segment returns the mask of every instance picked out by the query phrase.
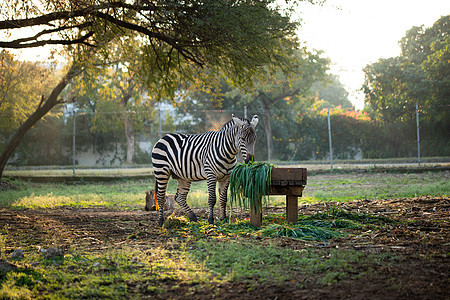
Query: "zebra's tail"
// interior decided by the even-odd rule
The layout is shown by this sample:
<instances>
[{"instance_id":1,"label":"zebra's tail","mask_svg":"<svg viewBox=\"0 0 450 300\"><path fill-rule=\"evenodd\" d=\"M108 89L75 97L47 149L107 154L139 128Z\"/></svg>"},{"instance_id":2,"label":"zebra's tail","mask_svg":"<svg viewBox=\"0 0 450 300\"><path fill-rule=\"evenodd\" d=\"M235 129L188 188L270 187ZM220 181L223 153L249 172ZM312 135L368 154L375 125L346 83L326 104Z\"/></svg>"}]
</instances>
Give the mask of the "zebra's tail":
<instances>
[{"instance_id":1,"label":"zebra's tail","mask_svg":"<svg viewBox=\"0 0 450 300\"><path fill-rule=\"evenodd\" d=\"M159 211L159 206L157 197L158 191L158 184L156 179L155 178L155 183L154 194L153 196L156 208L156 211Z\"/></svg>"}]
</instances>

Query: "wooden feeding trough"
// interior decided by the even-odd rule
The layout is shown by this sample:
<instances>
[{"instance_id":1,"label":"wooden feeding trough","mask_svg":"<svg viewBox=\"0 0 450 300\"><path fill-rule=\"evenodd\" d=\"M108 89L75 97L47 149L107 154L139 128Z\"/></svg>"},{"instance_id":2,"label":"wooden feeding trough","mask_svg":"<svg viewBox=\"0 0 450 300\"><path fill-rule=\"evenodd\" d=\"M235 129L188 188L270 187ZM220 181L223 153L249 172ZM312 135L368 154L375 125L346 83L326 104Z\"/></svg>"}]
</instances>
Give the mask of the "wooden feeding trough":
<instances>
[{"instance_id":1,"label":"wooden feeding trough","mask_svg":"<svg viewBox=\"0 0 450 300\"><path fill-rule=\"evenodd\" d=\"M271 175L271 189L268 195L286 195L286 219L287 223L294 223L298 221L298 197L302 197L302 192L307 182L307 168L272 168ZM255 226L261 227L262 221L262 203L259 204L256 210L250 209L250 223Z\"/></svg>"}]
</instances>

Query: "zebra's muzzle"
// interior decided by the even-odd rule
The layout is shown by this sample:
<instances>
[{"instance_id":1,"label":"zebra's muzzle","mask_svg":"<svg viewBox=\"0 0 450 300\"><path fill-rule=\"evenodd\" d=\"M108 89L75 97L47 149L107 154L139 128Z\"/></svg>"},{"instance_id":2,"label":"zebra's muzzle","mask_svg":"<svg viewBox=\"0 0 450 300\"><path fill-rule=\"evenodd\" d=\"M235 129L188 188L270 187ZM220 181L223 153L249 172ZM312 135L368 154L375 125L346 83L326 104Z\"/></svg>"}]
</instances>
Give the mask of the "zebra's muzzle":
<instances>
[{"instance_id":1,"label":"zebra's muzzle","mask_svg":"<svg viewBox=\"0 0 450 300\"><path fill-rule=\"evenodd\" d=\"M254 161L255 159L254 155L249 153L246 155L245 163L248 163L250 161Z\"/></svg>"}]
</instances>

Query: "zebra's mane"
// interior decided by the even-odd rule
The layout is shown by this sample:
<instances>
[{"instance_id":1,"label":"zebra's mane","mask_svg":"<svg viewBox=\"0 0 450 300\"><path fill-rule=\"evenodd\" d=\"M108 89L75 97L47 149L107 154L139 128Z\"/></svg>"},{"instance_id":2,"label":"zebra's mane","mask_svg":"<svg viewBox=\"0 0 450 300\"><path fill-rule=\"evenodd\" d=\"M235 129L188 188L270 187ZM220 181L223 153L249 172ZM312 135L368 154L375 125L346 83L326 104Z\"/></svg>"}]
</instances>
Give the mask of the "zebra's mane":
<instances>
[{"instance_id":1,"label":"zebra's mane","mask_svg":"<svg viewBox=\"0 0 450 300\"><path fill-rule=\"evenodd\" d=\"M230 120L226 123L224 124L220 130L220 131L224 131L234 126L235 124L232 118L231 120ZM248 119L242 118L237 117L240 119L245 122L249 123Z\"/></svg>"}]
</instances>

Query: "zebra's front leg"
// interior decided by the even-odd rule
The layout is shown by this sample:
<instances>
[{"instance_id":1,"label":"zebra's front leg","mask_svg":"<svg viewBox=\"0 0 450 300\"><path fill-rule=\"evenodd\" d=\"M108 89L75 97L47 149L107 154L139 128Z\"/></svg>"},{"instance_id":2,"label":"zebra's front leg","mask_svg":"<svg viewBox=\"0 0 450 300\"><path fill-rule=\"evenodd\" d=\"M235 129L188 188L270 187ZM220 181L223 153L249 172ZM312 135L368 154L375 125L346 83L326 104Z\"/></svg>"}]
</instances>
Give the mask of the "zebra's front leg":
<instances>
[{"instance_id":1,"label":"zebra's front leg","mask_svg":"<svg viewBox=\"0 0 450 300\"><path fill-rule=\"evenodd\" d=\"M217 180L215 176L216 175L211 175L207 177L208 195L208 196L209 215L208 220L209 224L214 224L214 208L216 201L216 186Z\"/></svg>"},{"instance_id":2,"label":"zebra's front leg","mask_svg":"<svg viewBox=\"0 0 450 300\"><path fill-rule=\"evenodd\" d=\"M190 189L191 182L189 181L178 179L177 182L178 182L178 186L176 195L175 200L180 206L191 221L196 222L197 222L197 218L195 214L188 205L186 201L187 196Z\"/></svg>"},{"instance_id":3,"label":"zebra's front leg","mask_svg":"<svg viewBox=\"0 0 450 300\"><path fill-rule=\"evenodd\" d=\"M226 212L227 196L227 192L230 180L230 178L228 177L218 182L219 195L220 213L220 220L222 220L226 219Z\"/></svg>"}]
</instances>

